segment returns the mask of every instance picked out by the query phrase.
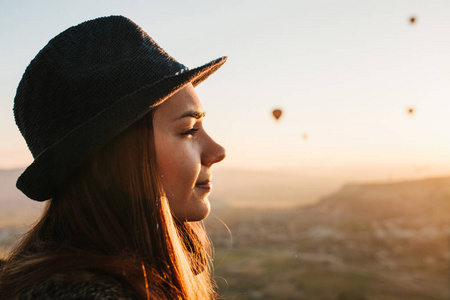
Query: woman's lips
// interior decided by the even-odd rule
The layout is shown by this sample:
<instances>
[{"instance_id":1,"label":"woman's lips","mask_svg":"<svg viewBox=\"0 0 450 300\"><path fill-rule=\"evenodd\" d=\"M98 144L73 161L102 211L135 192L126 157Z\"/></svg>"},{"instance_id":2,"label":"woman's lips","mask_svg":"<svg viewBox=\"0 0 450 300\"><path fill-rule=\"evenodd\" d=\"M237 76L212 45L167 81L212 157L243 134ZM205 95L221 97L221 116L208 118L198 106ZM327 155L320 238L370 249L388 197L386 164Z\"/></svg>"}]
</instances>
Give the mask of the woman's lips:
<instances>
[{"instance_id":1,"label":"woman's lips","mask_svg":"<svg viewBox=\"0 0 450 300\"><path fill-rule=\"evenodd\" d=\"M208 182L204 182L196 184L195 187L198 188L204 189L207 190L211 190L212 188L212 184L209 180Z\"/></svg>"}]
</instances>

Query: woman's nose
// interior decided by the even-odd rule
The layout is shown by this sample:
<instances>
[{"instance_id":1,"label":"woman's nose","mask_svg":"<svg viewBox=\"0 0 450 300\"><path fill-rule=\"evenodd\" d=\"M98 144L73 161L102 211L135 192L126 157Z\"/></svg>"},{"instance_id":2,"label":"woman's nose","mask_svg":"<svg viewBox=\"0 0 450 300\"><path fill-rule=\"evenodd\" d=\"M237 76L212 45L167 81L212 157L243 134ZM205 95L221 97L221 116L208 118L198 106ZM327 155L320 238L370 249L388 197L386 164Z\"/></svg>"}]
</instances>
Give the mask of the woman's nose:
<instances>
[{"instance_id":1,"label":"woman's nose","mask_svg":"<svg viewBox=\"0 0 450 300\"><path fill-rule=\"evenodd\" d=\"M219 162L223 160L226 156L226 149L222 146L214 141L213 139L209 137L210 141L209 140L208 146L205 150L202 156L202 164L209 166Z\"/></svg>"}]
</instances>

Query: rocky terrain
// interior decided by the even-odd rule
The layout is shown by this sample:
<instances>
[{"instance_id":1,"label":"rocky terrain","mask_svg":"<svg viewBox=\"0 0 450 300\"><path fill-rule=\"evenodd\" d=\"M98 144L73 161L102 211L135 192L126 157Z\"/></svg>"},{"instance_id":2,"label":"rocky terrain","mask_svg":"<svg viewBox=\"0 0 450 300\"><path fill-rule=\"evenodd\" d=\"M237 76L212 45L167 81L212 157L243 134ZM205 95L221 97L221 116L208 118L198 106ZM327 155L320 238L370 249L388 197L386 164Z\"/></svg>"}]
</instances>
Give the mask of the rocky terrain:
<instances>
[{"instance_id":1,"label":"rocky terrain","mask_svg":"<svg viewBox=\"0 0 450 300\"><path fill-rule=\"evenodd\" d=\"M216 273L224 298L231 299L424 299L450 299L450 178L436 178L424 180L384 184L370 184L348 185L314 205L292 209L241 209L231 208L221 211L207 219L208 230L216 248ZM228 226L229 232L221 222Z\"/></svg>"}]
</instances>

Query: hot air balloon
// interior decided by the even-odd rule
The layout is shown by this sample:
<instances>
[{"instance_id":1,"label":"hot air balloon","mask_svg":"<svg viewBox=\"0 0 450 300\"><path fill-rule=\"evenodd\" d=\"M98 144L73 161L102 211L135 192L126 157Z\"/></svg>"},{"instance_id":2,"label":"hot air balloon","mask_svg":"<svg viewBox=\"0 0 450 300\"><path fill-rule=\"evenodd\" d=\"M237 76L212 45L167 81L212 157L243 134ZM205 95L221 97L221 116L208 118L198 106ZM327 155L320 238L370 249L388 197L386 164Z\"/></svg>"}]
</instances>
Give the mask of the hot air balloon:
<instances>
[{"instance_id":1,"label":"hot air balloon","mask_svg":"<svg viewBox=\"0 0 450 300\"><path fill-rule=\"evenodd\" d=\"M413 115L415 110L413 109L415 108L412 107L408 108L407 112L409 115Z\"/></svg>"},{"instance_id":2,"label":"hot air balloon","mask_svg":"<svg viewBox=\"0 0 450 300\"><path fill-rule=\"evenodd\" d=\"M409 20L410 22L410 24L414 24L416 20L416 17L415 16L411 16Z\"/></svg>"},{"instance_id":3,"label":"hot air balloon","mask_svg":"<svg viewBox=\"0 0 450 300\"><path fill-rule=\"evenodd\" d=\"M308 139L308 134L304 133L302 137L305 141L306 140Z\"/></svg>"},{"instance_id":4,"label":"hot air balloon","mask_svg":"<svg viewBox=\"0 0 450 300\"><path fill-rule=\"evenodd\" d=\"M280 118L282 114L282 110L278 109L274 109L272 113L275 119L278 120L280 119L278 118Z\"/></svg>"}]
</instances>

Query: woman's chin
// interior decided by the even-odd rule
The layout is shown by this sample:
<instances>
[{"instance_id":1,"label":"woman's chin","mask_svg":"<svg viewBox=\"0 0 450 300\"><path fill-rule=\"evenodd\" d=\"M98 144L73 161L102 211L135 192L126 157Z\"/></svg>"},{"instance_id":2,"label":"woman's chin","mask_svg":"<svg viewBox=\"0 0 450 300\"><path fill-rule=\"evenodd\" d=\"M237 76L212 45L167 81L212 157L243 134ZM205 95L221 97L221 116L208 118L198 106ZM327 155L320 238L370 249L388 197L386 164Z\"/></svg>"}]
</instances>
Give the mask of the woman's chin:
<instances>
[{"instance_id":1,"label":"woman's chin","mask_svg":"<svg viewBox=\"0 0 450 300\"><path fill-rule=\"evenodd\" d=\"M194 222L204 220L209 214L211 209L209 199L205 197L198 205L189 207L192 208L183 214L175 214L175 215L180 221L187 222Z\"/></svg>"}]
</instances>

